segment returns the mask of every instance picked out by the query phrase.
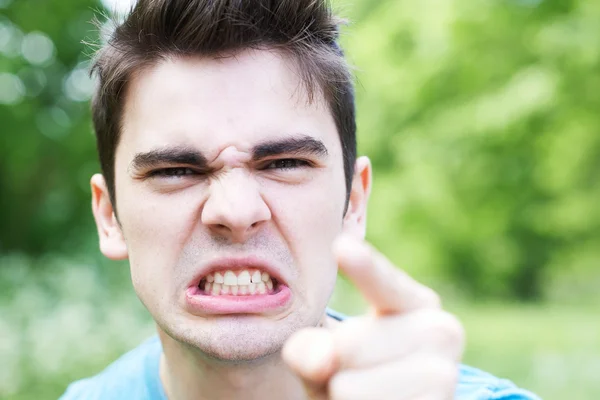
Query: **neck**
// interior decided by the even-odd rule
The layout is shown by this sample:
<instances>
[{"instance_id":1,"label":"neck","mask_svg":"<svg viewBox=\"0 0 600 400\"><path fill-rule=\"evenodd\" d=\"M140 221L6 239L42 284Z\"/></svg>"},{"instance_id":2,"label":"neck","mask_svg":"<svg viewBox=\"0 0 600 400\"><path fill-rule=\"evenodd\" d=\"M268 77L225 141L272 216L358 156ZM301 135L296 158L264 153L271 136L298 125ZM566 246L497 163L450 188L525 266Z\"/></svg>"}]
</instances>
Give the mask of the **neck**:
<instances>
[{"instance_id":1,"label":"neck","mask_svg":"<svg viewBox=\"0 0 600 400\"><path fill-rule=\"evenodd\" d=\"M279 352L257 360L238 362L234 362L212 359L194 348L176 341L159 329L159 334L163 348L160 364L160 378L169 400L195 400L226 399L231 400L242 399L247 400L273 398L273 394L277 392L277 398L283 398L293 400L305 400L306 396L302 382L287 366L283 361ZM328 317L323 326L331 326L332 322Z\"/></svg>"},{"instance_id":2,"label":"neck","mask_svg":"<svg viewBox=\"0 0 600 400\"><path fill-rule=\"evenodd\" d=\"M300 381L294 376L281 359L280 354L275 354L259 361L239 363L229 363L204 359L186 354L182 354L173 348L169 352L168 345L161 357L160 374L168 400L248 399L260 399L271 398L273 393L287 394L281 398L292 399L304 399L304 392Z\"/></svg>"}]
</instances>

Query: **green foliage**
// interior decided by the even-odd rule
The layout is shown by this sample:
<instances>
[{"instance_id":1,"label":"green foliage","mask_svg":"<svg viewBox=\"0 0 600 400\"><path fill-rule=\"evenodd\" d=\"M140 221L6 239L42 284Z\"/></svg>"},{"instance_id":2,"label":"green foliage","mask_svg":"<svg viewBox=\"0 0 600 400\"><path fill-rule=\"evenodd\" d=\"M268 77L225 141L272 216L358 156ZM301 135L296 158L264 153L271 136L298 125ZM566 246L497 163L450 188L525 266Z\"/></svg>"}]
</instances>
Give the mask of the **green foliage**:
<instances>
[{"instance_id":1,"label":"green foliage","mask_svg":"<svg viewBox=\"0 0 600 400\"><path fill-rule=\"evenodd\" d=\"M451 304L484 299L535 300L574 305L597 302L600 282L600 76L600 2L587 0L422 0L354 1L336 0L336 4L353 22L343 35L347 55L357 67L359 148L374 161L375 180L369 214L368 239L409 273L440 291ZM125 266L100 261L90 209L89 177L99 170L87 103L92 85L86 74L89 52L81 42L98 34L89 22L100 4L93 0L0 0L0 290L0 360L0 397L12 396L17 399L54 398L70 381L94 373L151 331L151 321L132 295ZM470 333L466 361L516 381L550 399L588 399L598 391L596 372L599 329L588 308L524 307L515 306L455 307ZM332 305L353 313L365 306L342 279Z\"/></svg>"},{"instance_id":2,"label":"green foliage","mask_svg":"<svg viewBox=\"0 0 600 400\"><path fill-rule=\"evenodd\" d=\"M92 84L87 77L86 54L81 40L94 34L90 21L97 3L90 0L61 0L45 1L19 0L8 4L6 9L0 9L0 152L0 218L2 224L0 231L0 251L21 251L39 255L50 250L70 251L93 233L89 208L89 176L98 169L87 102Z\"/></svg>"},{"instance_id":3,"label":"green foliage","mask_svg":"<svg viewBox=\"0 0 600 400\"><path fill-rule=\"evenodd\" d=\"M370 213L369 238L399 264L442 291L455 291L475 297L538 299L544 296L575 301L571 288L577 288L578 295L593 294L600 275L595 267L600 256L600 184L599 89L600 3L584 1L516 1L474 2L466 0L413 2L400 0L374 3L362 0L351 5L341 2L340 6L354 21L343 36L349 57L357 67L360 150L374 160L375 182ZM92 84L85 74L87 55L81 40L97 36L90 22L96 2L71 0L5 2L0 22L0 118L0 192L10 194L0 197L0 251L22 251L34 255L56 250L69 252L95 238L89 210L89 176L98 170L87 102Z\"/></svg>"},{"instance_id":4,"label":"green foliage","mask_svg":"<svg viewBox=\"0 0 600 400\"><path fill-rule=\"evenodd\" d=\"M600 256L600 120L600 77L597 73L600 63L600 3L587 1L435 1L405 1L369 2L369 8L357 8L356 22L345 38L347 50L358 67L359 90L358 97L360 149L372 158L375 172L375 185L370 212L369 238L406 269L442 288L446 281L459 284L456 290L473 296L534 300L546 296L570 297L557 276L568 276L567 288L577 288L578 295L595 293L600 277L597 266Z\"/></svg>"}]
</instances>

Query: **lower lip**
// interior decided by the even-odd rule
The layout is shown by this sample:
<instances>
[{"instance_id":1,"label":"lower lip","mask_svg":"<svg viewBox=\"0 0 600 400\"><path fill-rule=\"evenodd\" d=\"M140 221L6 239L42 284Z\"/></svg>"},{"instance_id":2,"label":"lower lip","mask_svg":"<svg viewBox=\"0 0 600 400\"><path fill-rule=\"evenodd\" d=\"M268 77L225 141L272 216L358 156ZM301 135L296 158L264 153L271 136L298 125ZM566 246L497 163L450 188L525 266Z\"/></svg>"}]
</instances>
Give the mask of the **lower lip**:
<instances>
[{"instance_id":1,"label":"lower lip","mask_svg":"<svg viewBox=\"0 0 600 400\"><path fill-rule=\"evenodd\" d=\"M288 287L280 284L276 293L239 296L225 295L214 296L205 294L199 287L189 287L186 293L186 303L191 312L195 314L213 315L220 314L260 314L267 313L279 310L285 307L291 299L291 292Z\"/></svg>"}]
</instances>

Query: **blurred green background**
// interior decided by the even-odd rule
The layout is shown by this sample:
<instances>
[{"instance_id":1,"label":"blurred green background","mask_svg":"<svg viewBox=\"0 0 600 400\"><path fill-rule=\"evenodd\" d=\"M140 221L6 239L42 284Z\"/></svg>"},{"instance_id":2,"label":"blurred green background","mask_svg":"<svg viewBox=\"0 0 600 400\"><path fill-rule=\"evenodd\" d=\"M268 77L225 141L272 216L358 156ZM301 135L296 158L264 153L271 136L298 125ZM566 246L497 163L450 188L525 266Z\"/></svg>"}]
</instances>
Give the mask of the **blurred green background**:
<instances>
[{"instance_id":1,"label":"blurred green background","mask_svg":"<svg viewBox=\"0 0 600 400\"><path fill-rule=\"evenodd\" d=\"M417 279L441 292L448 308L461 318L469 334L465 362L510 379L550 400L600 398L600 94L600 1L590 0L338 0L334 4L352 22L342 37L350 60L356 66L360 152L373 158L375 183L369 214L369 240ZM56 399L70 381L95 373L154 331L152 322L132 291L126 264L105 261L99 253L90 208L89 176L99 170L88 107L93 82L86 76L90 51L81 40L96 41L97 33L89 22L104 6L94 0L0 0L0 399ZM362 313L366 306L349 283L341 279L331 305L350 314Z\"/></svg>"}]
</instances>

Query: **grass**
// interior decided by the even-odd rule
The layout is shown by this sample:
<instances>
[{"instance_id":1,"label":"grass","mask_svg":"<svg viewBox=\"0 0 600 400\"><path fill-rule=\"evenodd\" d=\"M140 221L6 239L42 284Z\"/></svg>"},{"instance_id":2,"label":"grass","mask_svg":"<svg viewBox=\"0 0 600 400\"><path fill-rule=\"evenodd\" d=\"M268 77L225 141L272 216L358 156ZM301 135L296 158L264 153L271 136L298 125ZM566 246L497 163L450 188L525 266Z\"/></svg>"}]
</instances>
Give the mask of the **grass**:
<instances>
[{"instance_id":1,"label":"grass","mask_svg":"<svg viewBox=\"0 0 600 400\"><path fill-rule=\"evenodd\" d=\"M86 264L59 259L47 261L43 269L31 267L26 259L0 259L0 359L3 365L0 369L0 398L19 400L47 399L57 398L71 381L96 373L125 351L133 347L153 332L153 323L131 290L127 268L121 265L97 263L92 259ZM596 318L594 309L553 305L524 306L517 304L468 304L456 302L447 307L463 321L468 336L465 363L485 370L537 393L545 400L586 400L597 398L600 393L600 319ZM331 303L333 308L353 315L366 307L364 303L345 280L341 280Z\"/></svg>"},{"instance_id":2,"label":"grass","mask_svg":"<svg viewBox=\"0 0 600 400\"><path fill-rule=\"evenodd\" d=\"M597 398L600 394L600 320L594 316L594 310L554 305L547 306L497 305L466 306L456 307L455 313L462 319L468 335L468 343L465 355L465 362L483 369L502 377L507 377L520 386L530 389L546 400L587 400Z\"/></svg>"},{"instance_id":3,"label":"grass","mask_svg":"<svg viewBox=\"0 0 600 400\"><path fill-rule=\"evenodd\" d=\"M596 316L598 310L591 307L565 306L554 304L528 305L505 303L466 304L462 301L445 305L447 309L459 317L467 332L467 344L464 356L464 363L484 370L497 376L511 380L516 384L537 394L544 400L587 400L600 398L600 319ZM348 283L341 281L331 306L350 314L366 308L365 303Z\"/></svg>"}]
</instances>

